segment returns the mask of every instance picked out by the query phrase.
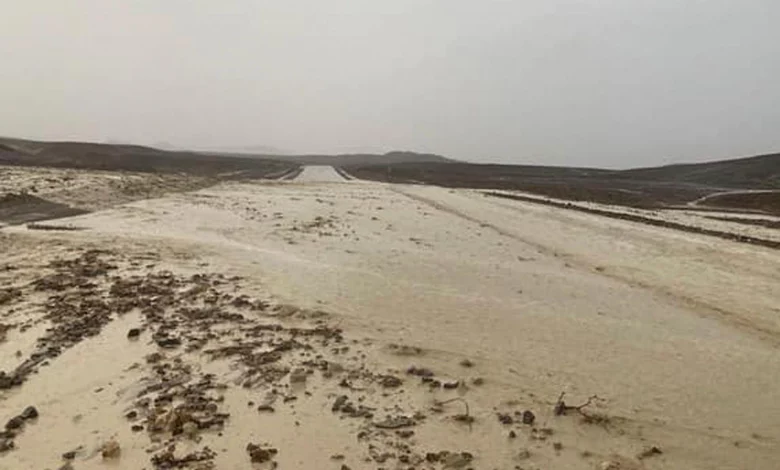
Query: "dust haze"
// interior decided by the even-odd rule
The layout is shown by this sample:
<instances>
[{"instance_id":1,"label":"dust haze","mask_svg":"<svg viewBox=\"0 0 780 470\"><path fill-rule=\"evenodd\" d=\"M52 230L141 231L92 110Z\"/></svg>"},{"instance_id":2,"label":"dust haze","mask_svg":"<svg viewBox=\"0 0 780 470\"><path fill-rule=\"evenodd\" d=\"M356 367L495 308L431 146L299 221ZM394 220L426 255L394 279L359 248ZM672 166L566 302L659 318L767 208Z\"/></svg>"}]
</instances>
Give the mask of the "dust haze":
<instances>
[{"instance_id":1,"label":"dust haze","mask_svg":"<svg viewBox=\"0 0 780 470\"><path fill-rule=\"evenodd\" d=\"M43 139L114 141L189 148L272 149L279 152L378 152L401 149L431 152L471 161L617 167L647 166L678 161L700 161L770 152L780 148L777 75L780 44L772 21L780 16L780 5L771 1L558 1L488 2L395 0L391 2L244 1L218 2L195 0L108 2L98 0L19 2L3 0L0 21L0 101L0 134Z\"/></svg>"}]
</instances>

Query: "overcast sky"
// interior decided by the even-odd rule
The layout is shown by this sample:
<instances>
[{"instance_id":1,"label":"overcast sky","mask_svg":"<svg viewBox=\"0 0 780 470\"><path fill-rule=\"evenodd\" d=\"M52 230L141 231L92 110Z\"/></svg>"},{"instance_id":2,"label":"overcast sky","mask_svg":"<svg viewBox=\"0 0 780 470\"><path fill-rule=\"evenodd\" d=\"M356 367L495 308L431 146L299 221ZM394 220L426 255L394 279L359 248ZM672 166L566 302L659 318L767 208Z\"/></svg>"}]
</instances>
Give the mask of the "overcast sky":
<instances>
[{"instance_id":1,"label":"overcast sky","mask_svg":"<svg viewBox=\"0 0 780 470\"><path fill-rule=\"evenodd\" d=\"M332 152L403 149L433 152L467 160L619 167L702 160L780 151L780 0L767 0L219 0L0 0L0 135L52 139L108 140L196 147L271 146L297 152Z\"/></svg>"}]
</instances>

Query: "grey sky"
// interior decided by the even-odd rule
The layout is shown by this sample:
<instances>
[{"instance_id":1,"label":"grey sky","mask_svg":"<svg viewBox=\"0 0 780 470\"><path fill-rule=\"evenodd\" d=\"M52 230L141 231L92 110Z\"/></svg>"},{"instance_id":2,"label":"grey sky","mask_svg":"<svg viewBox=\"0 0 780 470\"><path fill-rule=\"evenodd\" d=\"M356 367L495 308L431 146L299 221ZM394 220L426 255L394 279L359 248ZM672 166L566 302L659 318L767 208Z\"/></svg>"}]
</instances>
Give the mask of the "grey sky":
<instances>
[{"instance_id":1,"label":"grey sky","mask_svg":"<svg viewBox=\"0 0 780 470\"><path fill-rule=\"evenodd\" d=\"M780 150L780 2L776 0L327 0L0 0L0 135L54 139L117 140L151 144L162 141L182 146L229 147L267 145L300 152L328 152L405 149L435 152L467 160L622 167L710 159Z\"/></svg>"}]
</instances>

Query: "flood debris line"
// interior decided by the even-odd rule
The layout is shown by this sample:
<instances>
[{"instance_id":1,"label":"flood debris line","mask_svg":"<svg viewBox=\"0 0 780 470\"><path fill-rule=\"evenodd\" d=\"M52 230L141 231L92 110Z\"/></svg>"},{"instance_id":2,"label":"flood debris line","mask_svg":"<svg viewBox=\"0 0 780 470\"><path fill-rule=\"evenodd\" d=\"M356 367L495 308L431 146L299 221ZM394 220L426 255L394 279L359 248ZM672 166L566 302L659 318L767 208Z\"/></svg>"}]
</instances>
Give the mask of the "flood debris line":
<instances>
[{"instance_id":1,"label":"flood debris line","mask_svg":"<svg viewBox=\"0 0 780 470\"><path fill-rule=\"evenodd\" d=\"M78 226L68 225L62 225L39 223L28 223L25 227L29 230L52 231L77 231L84 230L87 228Z\"/></svg>"},{"instance_id":2,"label":"flood debris line","mask_svg":"<svg viewBox=\"0 0 780 470\"><path fill-rule=\"evenodd\" d=\"M108 283L108 274L117 267L109 261L110 253L96 250L82 252L78 257L65 260L55 260L44 267L50 272L35 279L25 290L44 293L46 297L43 307L45 312L43 319L51 324L42 337L38 338L35 350L19 365L13 371L0 371L0 390L19 386L46 361L57 357L64 351L86 338L99 334L103 326L111 321L112 305L105 299L101 284ZM21 288L14 288L14 298L19 299L24 296Z\"/></svg>"}]
</instances>

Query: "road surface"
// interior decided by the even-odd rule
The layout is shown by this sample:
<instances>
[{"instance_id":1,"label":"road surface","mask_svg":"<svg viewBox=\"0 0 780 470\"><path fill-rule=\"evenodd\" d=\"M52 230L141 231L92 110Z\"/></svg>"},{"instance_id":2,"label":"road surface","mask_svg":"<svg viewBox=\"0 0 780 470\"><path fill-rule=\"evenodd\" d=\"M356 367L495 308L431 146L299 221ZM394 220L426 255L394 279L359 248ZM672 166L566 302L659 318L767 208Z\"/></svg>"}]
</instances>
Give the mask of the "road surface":
<instances>
[{"instance_id":1,"label":"road surface","mask_svg":"<svg viewBox=\"0 0 780 470\"><path fill-rule=\"evenodd\" d=\"M228 183L205 190L135 203L62 221L86 230L54 233L15 231L5 261L19 265L66 254L80 246L103 246L126 253L161 253L155 269L198 269L241 277L249 288L281 305L328 313L362 356L354 360L365 367L391 371L403 379L403 393L375 390L355 377L334 388L316 388L292 404L293 414L260 415L245 402L261 403L261 392L225 403L231 413L231 445L210 434L203 439L218 451L217 468L247 468L246 442L265 441L277 446L280 468L340 468L342 459L353 468L398 467L399 444L427 451L467 451L475 455L474 468L677 469L774 469L780 452L780 413L775 392L780 384L777 356L780 343L780 254L772 250L539 205L487 198L477 191L353 181L348 184L330 167L308 167L291 183ZM114 434L123 446L122 460L133 468L149 467L146 434L131 433L123 417L130 402L128 390L136 391L133 363L144 363L142 354L123 338L134 319L116 319L100 336L74 346L2 403L5 410L20 410L32 402L48 410L15 441L18 449L0 458L0 468L54 468L58 454L78 445L90 449ZM382 417L395 407L414 407L428 418L415 424L413 438L369 428L363 438L396 457L375 456L354 437L355 418L336 419L330 404L344 392L363 395ZM452 391L432 389L404 371L411 366L425 367L461 386ZM551 411L561 391L572 406L597 395L589 422L576 412L559 418ZM21 335L0 346L0 356L11 365L14 351L27 339ZM527 408L537 415L535 427L520 424L518 414ZM100 457L85 456L76 468L103 468ZM465 402L470 425L452 421L452 413L461 413ZM515 424L502 424L495 413L507 412ZM638 454L656 445L663 453ZM197 449L196 444L183 442L184 449Z\"/></svg>"},{"instance_id":2,"label":"road surface","mask_svg":"<svg viewBox=\"0 0 780 470\"><path fill-rule=\"evenodd\" d=\"M308 183L329 182L343 182L348 181L340 175L332 166L306 166L303 170L293 181Z\"/></svg>"}]
</instances>

